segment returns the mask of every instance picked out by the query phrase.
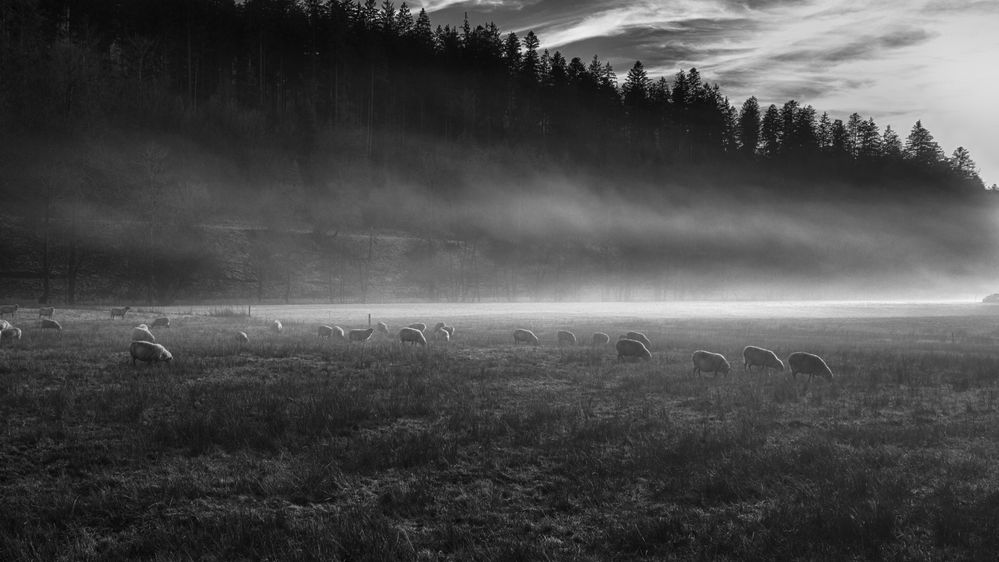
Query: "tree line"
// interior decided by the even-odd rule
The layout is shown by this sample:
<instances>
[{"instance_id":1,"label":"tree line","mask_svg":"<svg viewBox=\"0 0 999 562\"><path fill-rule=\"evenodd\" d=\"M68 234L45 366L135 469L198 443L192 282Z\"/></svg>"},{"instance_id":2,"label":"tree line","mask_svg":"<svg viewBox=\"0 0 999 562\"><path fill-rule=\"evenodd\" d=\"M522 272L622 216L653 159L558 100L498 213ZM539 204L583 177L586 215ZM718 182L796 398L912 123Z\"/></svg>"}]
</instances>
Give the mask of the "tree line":
<instances>
[{"instance_id":1,"label":"tree line","mask_svg":"<svg viewBox=\"0 0 999 562\"><path fill-rule=\"evenodd\" d=\"M9 80L1 95L9 119L27 127L82 119L102 111L128 122L156 126L183 123L200 131L220 132L243 143L271 143L298 152L306 166L317 149L317 140L328 132L355 131L351 147L381 165L389 165L400 148L392 143L401 133L452 144L517 147L547 161L567 164L668 166L675 169L723 163L768 174L788 172L857 181L876 181L888 177L960 187L983 187L970 154L961 146L948 157L918 120L905 137L854 112L845 122L794 100L762 108L754 96L737 107L693 67L670 78L650 78L639 60L619 85L613 67L595 55L588 61L541 49L536 34L503 33L493 24L433 25L428 14L388 0L178 0L167 2L156 0L10 0L0 7L0 67Z\"/></svg>"}]
</instances>

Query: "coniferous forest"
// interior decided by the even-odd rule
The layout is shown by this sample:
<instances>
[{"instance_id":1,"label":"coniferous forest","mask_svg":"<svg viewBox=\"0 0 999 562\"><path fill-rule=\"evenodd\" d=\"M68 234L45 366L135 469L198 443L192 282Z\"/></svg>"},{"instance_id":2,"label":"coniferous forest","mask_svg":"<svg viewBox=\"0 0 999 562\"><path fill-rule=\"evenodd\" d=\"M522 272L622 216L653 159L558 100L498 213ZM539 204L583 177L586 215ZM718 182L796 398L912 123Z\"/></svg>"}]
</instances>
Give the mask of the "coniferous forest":
<instances>
[{"instance_id":1,"label":"coniferous forest","mask_svg":"<svg viewBox=\"0 0 999 562\"><path fill-rule=\"evenodd\" d=\"M308 0L7 0L0 7L0 187L5 204L0 213L0 294L45 302L79 302L128 299L160 303L199 299L364 301L395 300L762 298L845 296L861 287L879 295L914 294L992 270L993 200L964 147L945 152L919 120L907 131L895 131L857 113L838 119L800 99L767 106L756 99L732 100L696 68L678 69L674 76L650 77L640 62L619 70L595 55L587 60L541 49L533 32L518 35L484 22L437 26L425 11L388 1Z\"/></svg>"}]
</instances>

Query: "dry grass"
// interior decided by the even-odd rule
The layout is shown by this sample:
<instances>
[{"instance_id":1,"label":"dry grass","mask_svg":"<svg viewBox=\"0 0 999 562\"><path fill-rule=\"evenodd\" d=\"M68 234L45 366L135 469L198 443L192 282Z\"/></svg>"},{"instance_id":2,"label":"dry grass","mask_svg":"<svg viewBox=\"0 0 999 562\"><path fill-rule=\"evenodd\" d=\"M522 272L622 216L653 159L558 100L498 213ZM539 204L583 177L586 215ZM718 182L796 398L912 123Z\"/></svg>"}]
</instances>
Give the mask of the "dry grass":
<instances>
[{"instance_id":1,"label":"dry grass","mask_svg":"<svg viewBox=\"0 0 999 562\"><path fill-rule=\"evenodd\" d=\"M535 320L543 347L513 346L511 332L521 321L488 316L462 319L454 343L415 350L384 338L361 345L317 339L314 322L287 322L281 335L271 334L265 321L230 315L173 315L171 328L155 332L176 358L172 365L129 365L127 350L131 326L148 319L141 314L113 322L94 311L60 311L64 332L43 331L23 319L24 339L0 349L0 467L0 559L515 559L702 558L719 559L976 558L998 546L999 355L989 319L648 321L595 319L570 324L582 341L597 329L613 335L638 328L653 338L655 359L648 363L616 363L612 349L554 347L554 332L565 320ZM822 354L838 376L830 383L742 372L740 348L749 343L773 348L782 356L801 349ZM734 363L732 376L690 377L689 353L700 348L720 351ZM240 347L231 336L237 330L247 330L251 343Z\"/></svg>"}]
</instances>

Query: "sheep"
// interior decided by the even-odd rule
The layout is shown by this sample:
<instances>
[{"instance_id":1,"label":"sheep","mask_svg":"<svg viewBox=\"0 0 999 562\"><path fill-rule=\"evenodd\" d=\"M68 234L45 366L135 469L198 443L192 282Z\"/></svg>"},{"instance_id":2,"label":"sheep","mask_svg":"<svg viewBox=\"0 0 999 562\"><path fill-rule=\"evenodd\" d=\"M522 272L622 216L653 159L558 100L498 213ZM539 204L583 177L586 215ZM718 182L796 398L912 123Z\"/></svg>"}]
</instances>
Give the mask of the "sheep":
<instances>
[{"instance_id":1,"label":"sheep","mask_svg":"<svg viewBox=\"0 0 999 562\"><path fill-rule=\"evenodd\" d=\"M240 343L248 343L249 339L247 334L246 333L242 331L238 331L234 336L235 340Z\"/></svg>"},{"instance_id":2,"label":"sheep","mask_svg":"<svg viewBox=\"0 0 999 562\"><path fill-rule=\"evenodd\" d=\"M143 341L153 343L156 341L155 336L151 333L146 324L141 324L133 329L131 337L132 341Z\"/></svg>"},{"instance_id":3,"label":"sheep","mask_svg":"<svg viewBox=\"0 0 999 562\"><path fill-rule=\"evenodd\" d=\"M167 317L159 317L155 319L150 327L159 327L170 328L170 319Z\"/></svg>"},{"instance_id":4,"label":"sheep","mask_svg":"<svg viewBox=\"0 0 999 562\"><path fill-rule=\"evenodd\" d=\"M766 349L754 346L746 346L743 351L744 365L747 370L751 370L753 366L762 366L761 370L768 368L784 371L785 367L784 363L780 360L774 352Z\"/></svg>"},{"instance_id":5,"label":"sheep","mask_svg":"<svg viewBox=\"0 0 999 562\"><path fill-rule=\"evenodd\" d=\"M132 341L129 348L133 366L137 360L156 363L161 361L169 363L173 358L172 354L165 348L159 344L143 341Z\"/></svg>"},{"instance_id":6,"label":"sheep","mask_svg":"<svg viewBox=\"0 0 999 562\"><path fill-rule=\"evenodd\" d=\"M20 340L22 335L22 331L18 328L11 326L9 326L0 330L0 340Z\"/></svg>"},{"instance_id":7,"label":"sheep","mask_svg":"<svg viewBox=\"0 0 999 562\"><path fill-rule=\"evenodd\" d=\"M428 329L426 324L421 322L417 322L409 325L407 327L418 330L422 332L424 332Z\"/></svg>"},{"instance_id":8,"label":"sheep","mask_svg":"<svg viewBox=\"0 0 999 562\"><path fill-rule=\"evenodd\" d=\"M333 326L332 329L332 335L337 337L340 339L345 339L345 334L344 329L338 326Z\"/></svg>"},{"instance_id":9,"label":"sheep","mask_svg":"<svg viewBox=\"0 0 999 562\"><path fill-rule=\"evenodd\" d=\"M330 339L334 333L333 327L326 325L320 325L317 330L317 334L319 338L324 339Z\"/></svg>"},{"instance_id":10,"label":"sheep","mask_svg":"<svg viewBox=\"0 0 999 562\"><path fill-rule=\"evenodd\" d=\"M118 317L124 318L127 312L131 310L130 306L127 306L119 308L112 308L110 312L111 316L111 319Z\"/></svg>"},{"instance_id":11,"label":"sheep","mask_svg":"<svg viewBox=\"0 0 999 562\"><path fill-rule=\"evenodd\" d=\"M726 374L730 372L731 368L729 363L723 355L702 350L698 350L692 353L693 373L699 375L703 372L710 372L716 375L719 373Z\"/></svg>"},{"instance_id":12,"label":"sheep","mask_svg":"<svg viewBox=\"0 0 999 562\"><path fill-rule=\"evenodd\" d=\"M809 381L811 381L813 376L817 375L831 381L834 377L833 373L823 359L815 355L804 352L793 352L788 357L787 363L792 375L796 380L796 375L800 373L809 375Z\"/></svg>"},{"instance_id":13,"label":"sheep","mask_svg":"<svg viewBox=\"0 0 999 562\"><path fill-rule=\"evenodd\" d=\"M435 326L435 330L442 329L448 333L448 339L453 338L454 334L454 326L447 326L444 322L440 322Z\"/></svg>"},{"instance_id":14,"label":"sheep","mask_svg":"<svg viewBox=\"0 0 999 562\"><path fill-rule=\"evenodd\" d=\"M450 334L445 327L439 327L434 329L431 333L433 337L444 342L450 342Z\"/></svg>"},{"instance_id":15,"label":"sheep","mask_svg":"<svg viewBox=\"0 0 999 562\"><path fill-rule=\"evenodd\" d=\"M563 330L559 330L557 333L557 338L559 345L570 345L574 346L577 342L575 335L571 331Z\"/></svg>"},{"instance_id":16,"label":"sheep","mask_svg":"<svg viewBox=\"0 0 999 562\"><path fill-rule=\"evenodd\" d=\"M7 321L2 319L0 319L0 330L1 330L12 327L14 326Z\"/></svg>"},{"instance_id":17,"label":"sheep","mask_svg":"<svg viewBox=\"0 0 999 562\"><path fill-rule=\"evenodd\" d=\"M515 344L522 342L531 344L538 346L540 342L538 338L531 330L525 329L516 329L513 334Z\"/></svg>"},{"instance_id":18,"label":"sheep","mask_svg":"<svg viewBox=\"0 0 999 562\"><path fill-rule=\"evenodd\" d=\"M639 341L648 349L651 350L652 345L648 337L644 334L639 332L629 331L625 335L619 336L619 340L622 339L629 339Z\"/></svg>"},{"instance_id":19,"label":"sheep","mask_svg":"<svg viewBox=\"0 0 999 562\"><path fill-rule=\"evenodd\" d=\"M271 330L275 333L279 333L283 330L283 326L280 320L274 320L271 325Z\"/></svg>"},{"instance_id":20,"label":"sheep","mask_svg":"<svg viewBox=\"0 0 999 562\"><path fill-rule=\"evenodd\" d=\"M49 329L62 330L62 328L58 321L46 318L41 318L41 329Z\"/></svg>"},{"instance_id":21,"label":"sheep","mask_svg":"<svg viewBox=\"0 0 999 562\"><path fill-rule=\"evenodd\" d=\"M386 323L382 322L378 322L376 326L376 332L381 333L387 335L389 334L389 327Z\"/></svg>"},{"instance_id":22,"label":"sheep","mask_svg":"<svg viewBox=\"0 0 999 562\"><path fill-rule=\"evenodd\" d=\"M616 350L618 354L618 360L623 360L626 358L638 358L650 361L652 357L650 352L643 342L626 338L618 340L616 344Z\"/></svg>"},{"instance_id":23,"label":"sheep","mask_svg":"<svg viewBox=\"0 0 999 562\"><path fill-rule=\"evenodd\" d=\"M374 331L374 328L370 328L366 329L354 329L350 330L349 335L349 341L354 342L354 341L361 342L367 341L371 336Z\"/></svg>"},{"instance_id":24,"label":"sheep","mask_svg":"<svg viewBox=\"0 0 999 562\"><path fill-rule=\"evenodd\" d=\"M399 335L400 341L403 343L409 343L415 345L427 346L427 342L423 332L417 329L408 327L405 327L400 330Z\"/></svg>"},{"instance_id":25,"label":"sheep","mask_svg":"<svg viewBox=\"0 0 999 562\"><path fill-rule=\"evenodd\" d=\"M8 305L0 306L0 317L9 314L16 317L16 312L19 308L19 304L14 304L12 305Z\"/></svg>"},{"instance_id":26,"label":"sheep","mask_svg":"<svg viewBox=\"0 0 999 562\"><path fill-rule=\"evenodd\" d=\"M592 345L595 346L601 345L605 345L610 342L610 337L608 334L601 332L595 332L592 337Z\"/></svg>"},{"instance_id":27,"label":"sheep","mask_svg":"<svg viewBox=\"0 0 999 562\"><path fill-rule=\"evenodd\" d=\"M54 307L40 307L38 310L39 317L52 317L54 313Z\"/></svg>"}]
</instances>

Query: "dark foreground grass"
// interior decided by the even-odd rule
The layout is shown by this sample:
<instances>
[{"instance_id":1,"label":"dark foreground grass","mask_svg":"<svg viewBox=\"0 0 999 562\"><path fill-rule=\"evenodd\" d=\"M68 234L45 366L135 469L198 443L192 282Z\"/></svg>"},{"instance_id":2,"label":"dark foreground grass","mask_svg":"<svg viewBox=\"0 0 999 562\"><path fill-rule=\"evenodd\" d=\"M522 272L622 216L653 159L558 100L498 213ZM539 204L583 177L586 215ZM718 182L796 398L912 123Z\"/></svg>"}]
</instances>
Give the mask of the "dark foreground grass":
<instances>
[{"instance_id":1,"label":"dark foreground grass","mask_svg":"<svg viewBox=\"0 0 999 562\"><path fill-rule=\"evenodd\" d=\"M414 350L384 339L354 346L315 339L312 324L291 324L278 336L246 317L181 317L156 335L176 356L173 366L130 366L126 354L130 323L78 318L59 335L28 328L22 341L0 349L0 498L0 560L241 559L357 560L690 559L991 559L999 546L999 360L986 319L967 320L962 337L953 336L954 319L928 321L801 322L703 321L627 326L596 322L576 327L578 333L642 328L657 342L652 363L618 364L610 350L513 347L508 328L487 317L463 326L455 343ZM690 377L689 353L698 347L719 350L734 359L747 342L771 346L783 355L802 348L823 354L839 377L831 383L744 372L738 364L729 377ZM229 336L246 329L252 341L241 347Z\"/></svg>"}]
</instances>

